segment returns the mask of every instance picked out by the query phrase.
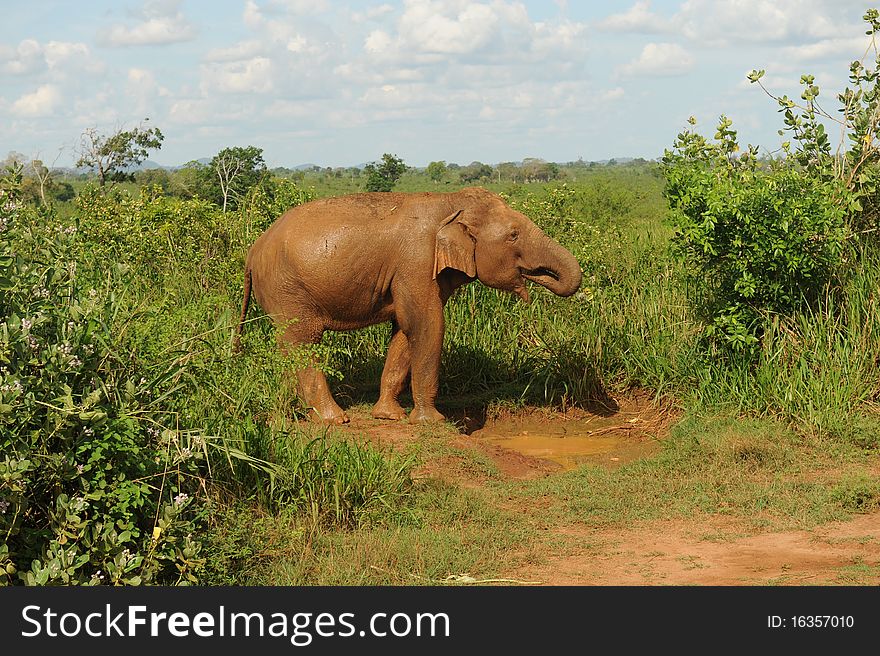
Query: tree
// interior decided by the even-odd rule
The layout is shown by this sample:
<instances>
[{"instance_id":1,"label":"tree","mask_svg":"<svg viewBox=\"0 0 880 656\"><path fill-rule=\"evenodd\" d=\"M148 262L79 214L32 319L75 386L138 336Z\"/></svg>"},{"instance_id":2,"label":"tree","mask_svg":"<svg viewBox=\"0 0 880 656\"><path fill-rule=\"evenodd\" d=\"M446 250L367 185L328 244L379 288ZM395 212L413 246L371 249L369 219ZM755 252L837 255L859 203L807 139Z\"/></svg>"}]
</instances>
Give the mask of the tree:
<instances>
[{"instance_id":1,"label":"tree","mask_svg":"<svg viewBox=\"0 0 880 656\"><path fill-rule=\"evenodd\" d=\"M522 174L528 180L542 181L545 182L558 178L560 174L560 170L557 164L553 163L549 163L542 159L536 158L524 158L522 165Z\"/></svg>"},{"instance_id":2,"label":"tree","mask_svg":"<svg viewBox=\"0 0 880 656\"><path fill-rule=\"evenodd\" d=\"M55 200L64 202L73 199L76 195L73 187L69 182L63 181L58 181L60 182L53 181L51 192Z\"/></svg>"},{"instance_id":3,"label":"tree","mask_svg":"<svg viewBox=\"0 0 880 656\"><path fill-rule=\"evenodd\" d=\"M146 160L149 150L160 149L164 136L158 128L145 128L142 124L130 130L119 130L108 137L98 133L97 128L88 128L82 133L79 154L76 166L92 169L97 174L100 186L104 187L108 181L117 182L133 179L133 172L128 170Z\"/></svg>"},{"instance_id":4,"label":"tree","mask_svg":"<svg viewBox=\"0 0 880 656\"><path fill-rule=\"evenodd\" d=\"M426 171L428 176L433 182L438 183L447 171L447 166L445 161L433 161L428 164Z\"/></svg>"},{"instance_id":5,"label":"tree","mask_svg":"<svg viewBox=\"0 0 880 656\"><path fill-rule=\"evenodd\" d=\"M17 151L9 151L5 159L0 164L0 168L5 170L18 165L24 167L28 161L27 157L23 154Z\"/></svg>"},{"instance_id":6,"label":"tree","mask_svg":"<svg viewBox=\"0 0 880 656\"><path fill-rule=\"evenodd\" d=\"M30 167L39 186L39 194L42 205L47 207L46 192L51 183L51 171L43 163L41 159L35 159L30 163Z\"/></svg>"},{"instance_id":7,"label":"tree","mask_svg":"<svg viewBox=\"0 0 880 656\"><path fill-rule=\"evenodd\" d=\"M30 163L29 168L37 182L39 189L40 200L44 207L48 206L46 198L48 192L53 191L56 185L53 176L54 172L51 168L46 166L40 158L40 154L38 152L36 156ZM58 153L50 166L54 166L61 154L63 149L59 149Z\"/></svg>"},{"instance_id":8,"label":"tree","mask_svg":"<svg viewBox=\"0 0 880 656\"><path fill-rule=\"evenodd\" d=\"M211 166L217 175L223 199L222 208L225 215L229 199L234 198L237 202L244 193L257 184L266 172L266 167L262 155L262 149L250 146L244 148L240 147L226 148L212 159Z\"/></svg>"},{"instance_id":9,"label":"tree","mask_svg":"<svg viewBox=\"0 0 880 656\"><path fill-rule=\"evenodd\" d=\"M367 164L364 170L367 176L366 190L378 192L390 192L400 177L408 169L403 160L392 154L384 153L380 163L375 162Z\"/></svg>"},{"instance_id":10,"label":"tree","mask_svg":"<svg viewBox=\"0 0 880 656\"><path fill-rule=\"evenodd\" d=\"M499 183L503 178L515 183L521 175L518 163L514 162L503 162L498 164L496 168L499 178Z\"/></svg>"},{"instance_id":11,"label":"tree","mask_svg":"<svg viewBox=\"0 0 880 656\"><path fill-rule=\"evenodd\" d=\"M478 161L474 161L469 165L461 170L459 175L462 182L475 182L482 179L488 178L492 175L493 171L491 166Z\"/></svg>"},{"instance_id":12,"label":"tree","mask_svg":"<svg viewBox=\"0 0 880 656\"><path fill-rule=\"evenodd\" d=\"M254 146L225 148L215 155L207 166L197 165L199 172L198 194L222 206L223 214L229 209L238 209L241 200L248 191L259 183L269 173L262 155L263 149Z\"/></svg>"},{"instance_id":13,"label":"tree","mask_svg":"<svg viewBox=\"0 0 880 656\"><path fill-rule=\"evenodd\" d=\"M55 172L44 164L38 152L35 158L30 160L23 154L15 151L10 151L5 159L0 164L0 168L10 171L17 170L21 177L21 196L35 204L42 204L45 208L48 204L47 196L53 191L56 185L53 177ZM56 162L61 152L55 157Z\"/></svg>"},{"instance_id":14,"label":"tree","mask_svg":"<svg viewBox=\"0 0 880 656\"><path fill-rule=\"evenodd\" d=\"M147 169L136 172L134 176L134 181L142 187L153 186L157 186L161 188L163 193L167 194L171 188L171 174L165 169L158 168L156 169Z\"/></svg>"}]
</instances>

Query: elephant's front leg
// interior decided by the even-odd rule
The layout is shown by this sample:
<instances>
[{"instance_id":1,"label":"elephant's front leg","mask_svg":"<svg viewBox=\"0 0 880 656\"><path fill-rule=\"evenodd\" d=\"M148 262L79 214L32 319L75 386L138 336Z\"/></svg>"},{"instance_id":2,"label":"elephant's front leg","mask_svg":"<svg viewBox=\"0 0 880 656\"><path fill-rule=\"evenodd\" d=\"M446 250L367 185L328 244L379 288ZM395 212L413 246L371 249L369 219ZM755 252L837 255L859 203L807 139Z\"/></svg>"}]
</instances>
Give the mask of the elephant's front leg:
<instances>
[{"instance_id":1,"label":"elephant's front leg","mask_svg":"<svg viewBox=\"0 0 880 656\"><path fill-rule=\"evenodd\" d=\"M349 422L349 418L336 402L332 395L324 373L315 367L314 357L311 364L296 370L297 386L297 394L309 410L310 419L332 424L343 424ZM280 336L279 345L282 352L286 355L290 354L296 347L304 343L319 343L323 330L316 327L310 331L308 323L289 325Z\"/></svg>"},{"instance_id":2,"label":"elephant's front leg","mask_svg":"<svg viewBox=\"0 0 880 656\"><path fill-rule=\"evenodd\" d=\"M411 361L409 345L406 335L399 328L396 322L392 323L392 334L381 379L379 400L375 405L371 415L376 418L398 420L407 417L406 410L401 406L398 399L405 387L410 373Z\"/></svg>"},{"instance_id":3,"label":"elephant's front leg","mask_svg":"<svg viewBox=\"0 0 880 656\"><path fill-rule=\"evenodd\" d=\"M436 288L433 293L405 294L400 304L396 298L398 324L406 336L409 347L411 368L411 384L414 408L409 417L411 422L443 421L444 417L435 407L439 383L439 372L444 329L443 303Z\"/></svg>"}]
</instances>

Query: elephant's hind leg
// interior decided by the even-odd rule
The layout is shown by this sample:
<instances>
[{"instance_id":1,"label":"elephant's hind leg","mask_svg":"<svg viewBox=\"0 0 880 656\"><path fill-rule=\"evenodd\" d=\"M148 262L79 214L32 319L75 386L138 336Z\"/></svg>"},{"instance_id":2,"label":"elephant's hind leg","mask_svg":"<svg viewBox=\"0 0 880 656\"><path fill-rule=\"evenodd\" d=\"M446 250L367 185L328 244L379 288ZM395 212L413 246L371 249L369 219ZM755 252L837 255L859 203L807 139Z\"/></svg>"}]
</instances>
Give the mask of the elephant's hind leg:
<instances>
[{"instance_id":1,"label":"elephant's hind leg","mask_svg":"<svg viewBox=\"0 0 880 656\"><path fill-rule=\"evenodd\" d=\"M314 420L331 424L343 424L349 422L349 417L336 402L332 395L324 373L314 366L314 357L312 357L312 363L296 370L297 392L300 398L309 409L309 417ZM290 354L297 346L308 343L315 344L319 342L323 333L323 327L314 325L310 326L307 322L298 322L289 324L279 336L279 347L285 355Z\"/></svg>"},{"instance_id":2,"label":"elephant's hind leg","mask_svg":"<svg viewBox=\"0 0 880 656\"><path fill-rule=\"evenodd\" d=\"M381 379L380 390L380 396L372 411L372 416L381 419L401 420L407 417L407 413L398 401L399 396L403 391L406 385L410 370L410 354L408 341L403 332L402 333L395 322L392 327L392 335Z\"/></svg>"}]
</instances>

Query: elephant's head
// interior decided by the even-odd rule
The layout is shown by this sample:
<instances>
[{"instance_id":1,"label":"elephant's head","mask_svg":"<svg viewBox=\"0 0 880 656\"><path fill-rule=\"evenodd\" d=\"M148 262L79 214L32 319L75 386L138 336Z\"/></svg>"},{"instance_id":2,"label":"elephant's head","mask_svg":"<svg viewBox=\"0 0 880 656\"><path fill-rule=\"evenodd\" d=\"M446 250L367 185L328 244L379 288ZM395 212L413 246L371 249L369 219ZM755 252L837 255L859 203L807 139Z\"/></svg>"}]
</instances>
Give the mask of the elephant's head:
<instances>
[{"instance_id":1,"label":"elephant's head","mask_svg":"<svg viewBox=\"0 0 880 656\"><path fill-rule=\"evenodd\" d=\"M497 195L479 188L470 188L453 195L452 211L442 222L437 235L435 267L435 277L445 268L457 269L493 288L512 292L528 302L525 279L540 284L559 296L570 296L578 290L582 276L578 261L564 248L545 234L526 216L512 209Z\"/></svg>"}]
</instances>

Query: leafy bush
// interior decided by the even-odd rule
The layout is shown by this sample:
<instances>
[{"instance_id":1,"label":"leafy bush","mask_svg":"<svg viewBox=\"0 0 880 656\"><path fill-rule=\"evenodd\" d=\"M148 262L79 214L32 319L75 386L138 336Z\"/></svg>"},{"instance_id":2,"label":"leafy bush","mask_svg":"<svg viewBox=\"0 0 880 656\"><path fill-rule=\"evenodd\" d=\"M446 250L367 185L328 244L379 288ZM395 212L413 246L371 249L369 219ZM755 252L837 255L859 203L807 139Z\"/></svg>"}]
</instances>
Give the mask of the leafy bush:
<instances>
[{"instance_id":1,"label":"leafy bush","mask_svg":"<svg viewBox=\"0 0 880 656\"><path fill-rule=\"evenodd\" d=\"M844 208L837 200L844 191L836 180L820 180L791 161L760 167L753 148L737 157L739 148L730 121L723 116L713 143L693 132L683 131L663 159L667 195L676 232L673 240L675 252L687 263L697 306L707 323L707 334L736 349L755 350L764 316L767 312L787 314L815 302L840 269L847 234Z\"/></svg>"},{"instance_id":2,"label":"leafy bush","mask_svg":"<svg viewBox=\"0 0 880 656\"><path fill-rule=\"evenodd\" d=\"M708 325L706 332L728 345L756 353L767 313L791 314L805 307L817 308L815 302L856 255L850 244L875 243L880 225L880 145L877 139L877 118L880 107L880 51L874 38L880 30L880 12L872 8L863 15L872 39L862 61L854 61L849 68L849 86L836 96L841 106L837 114L830 114L817 102L820 92L813 75L802 75L801 102L773 94L760 83L765 71L754 70L747 76L777 102L785 126L778 133L792 138L782 143L783 158L762 164L756 159L758 148L751 146L741 157L731 121L722 115L714 143L691 131L683 131L663 159L667 196L676 230L676 252L688 264L697 307ZM834 153L825 124L831 122L841 126L842 142ZM870 54L874 64L864 63Z\"/></svg>"},{"instance_id":3,"label":"leafy bush","mask_svg":"<svg viewBox=\"0 0 880 656\"><path fill-rule=\"evenodd\" d=\"M244 226L246 230L246 245L250 246L250 240L255 239L288 209L315 199L313 190L304 188L291 179L273 178L266 179L251 189L242 204L245 219Z\"/></svg>"},{"instance_id":4,"label":"leafy bush","mask_svg":"<svg viewBox=\"0 0 880 656\"><path fill-rule=\"evenodd\" d=\"M198 434L178 431L156 405L164 376L154 376L122 348L113 327L121 306L111 289L82 289L74 255L80 248L81 236L74 225L61 225L21 204L14 193L0 192L0 454L0 535L0 575L6 582L21 581L27 584L180 583L194 581L201 565L198 542L191 538L203 503L195 498L204 444Z\"/></svg>"},{"instance_id":5,"label":"leafy bush","mask_svg":"<svg viewBox=\"0 0 880 656\"><path fill-rule=\"evenodd\" d=\"M199 199L182 200L161 195L161 187L153 186L142 189L139 195L133 197L123 193L106 194L93 187L87 187L76 199L83 242L88 244L86 257L93 262L110 263L122 263L153 280L162 278L176 265L202 268L225 264L229 257L232 227L210 202Z\"/></svg>"},{"instance_id":6,"label":"leafy bush","mask_svg":"<svg viewBox=\"0 0 880 656\"><path fill-rule=\"evenodd\" d=\"M380 161L367 164L364 168L364 172L367 177L365 190L369 192L390 192L402 174L408 169L403 160L392 154L385 153Z\"/></svg>"}]
</instances>

